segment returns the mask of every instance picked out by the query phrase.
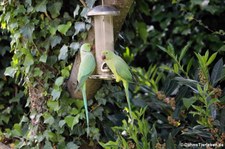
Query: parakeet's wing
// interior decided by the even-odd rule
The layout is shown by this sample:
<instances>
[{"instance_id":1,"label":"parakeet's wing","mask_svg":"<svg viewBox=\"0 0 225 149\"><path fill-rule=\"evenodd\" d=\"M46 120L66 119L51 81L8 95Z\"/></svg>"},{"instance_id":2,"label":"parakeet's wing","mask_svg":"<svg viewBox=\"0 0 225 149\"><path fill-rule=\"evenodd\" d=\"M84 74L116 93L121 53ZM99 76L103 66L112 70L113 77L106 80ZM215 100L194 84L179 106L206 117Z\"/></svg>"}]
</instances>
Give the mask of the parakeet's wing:
<instances>
[{"instance_id":1,"label":"parakeet's wing","mask_svg":"<svg viewBox=\"0 0 225 149\"><path fill-rule=\"evenodd\" d=\"M132 82L133 81L132 76L132 75L129 69L130 69L126 62L120 57L119 56L115 56L115 60L114 62L116 71L119 76L123 79L129 82Z\"/></svg>"},{"instance_id":2,"label":"parakeet's wing","mask_svg":"<svg viewBox=\"0 0 225 149\"><path fill-rule=\"evenodd\" d=\"M78 80L79 86L82 86L83 84L93 72L95 68L96 65L94 57L91 53L87 53L82 59L82 60L80 64L78 74L78 78L77 76Z\"/></svg>"}]
</instances>

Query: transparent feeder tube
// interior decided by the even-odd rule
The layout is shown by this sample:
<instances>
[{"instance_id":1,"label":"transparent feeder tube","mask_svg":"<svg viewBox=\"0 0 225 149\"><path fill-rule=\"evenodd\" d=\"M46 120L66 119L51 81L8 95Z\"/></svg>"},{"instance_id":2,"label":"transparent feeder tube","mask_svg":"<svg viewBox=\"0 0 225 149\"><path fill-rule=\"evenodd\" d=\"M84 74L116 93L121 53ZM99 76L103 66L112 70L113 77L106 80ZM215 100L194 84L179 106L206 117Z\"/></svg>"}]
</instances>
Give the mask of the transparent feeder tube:
<instances>
[{"instance_id":1,"label":"transparent feeder tube","mask_svg":"<svg viewBox=\"0 0 225 149\"><path fill-rule=\"evenodd\" d=\"M108 74L110 73L102 72L101 69L103 61L101 56L101 52L104 50L114 50L114 41L113 24L113 17L108 15L102 15L104 16L98 15L96 16L94 16L95 30L95 47L97 62L97 73L100 74Z\"/></svg>"}]
</instances>

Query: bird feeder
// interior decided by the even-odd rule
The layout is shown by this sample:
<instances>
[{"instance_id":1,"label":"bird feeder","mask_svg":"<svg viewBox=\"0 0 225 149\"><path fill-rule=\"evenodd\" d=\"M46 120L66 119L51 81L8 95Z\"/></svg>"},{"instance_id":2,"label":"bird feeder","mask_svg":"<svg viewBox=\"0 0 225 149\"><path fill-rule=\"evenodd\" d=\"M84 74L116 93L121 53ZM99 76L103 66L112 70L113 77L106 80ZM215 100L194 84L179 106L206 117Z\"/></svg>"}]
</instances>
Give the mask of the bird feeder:
<instances>
[{"instance_id":1,"label":"bird feeder","mask_svg":"<svg viewBox=\"0 0 225 149\"><path fill-rule=\"evenodd\" d=\"M120 12L114 7L113 6L99 5L90 10L87 15L89 16L93 16L94 17L94 21L95 41L95 50L97 66L97 75L92 75L91 78L94 79L102 79L109 80L113 79L113 76L106 64L103 61L101 56L101 52L104 50L110 50L114 51L114 41L113 22L113 16L119 15Z\"/></svg>"}]
</instances>

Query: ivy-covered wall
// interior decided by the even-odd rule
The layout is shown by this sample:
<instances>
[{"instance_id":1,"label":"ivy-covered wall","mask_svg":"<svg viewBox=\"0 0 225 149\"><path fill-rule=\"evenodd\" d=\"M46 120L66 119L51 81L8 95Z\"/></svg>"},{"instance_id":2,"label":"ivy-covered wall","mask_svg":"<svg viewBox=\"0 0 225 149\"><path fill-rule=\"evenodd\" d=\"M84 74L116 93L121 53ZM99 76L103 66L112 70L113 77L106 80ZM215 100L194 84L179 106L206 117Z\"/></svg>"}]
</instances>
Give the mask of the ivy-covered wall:
<instances>
[{"instance_id":1,"label":"ivy-covered wall","mask_svg":"<svg viewBox=\"0 0 225 149\"><path fill-rule=\"evenodd\" d=\"M166 1L160 0L139 0L134 2L131 8L117 39L115 48L118 54L122 56L131 67L135 82L130 84L130 92L133 112L134 124L129 122L127 105L122 85L113 81L104 81L100 89L88 103L90 122L90 136L87 137L85 129L86 125L83 100L71 98L66 88L66 81L70 75L75 56L78 52L81 42L85 40L91 27L91 19L86 16L87 11L97 3L93 0L70 1L54 0L3 0L0 4L0 113L0 149L2 143L14 148L42 148L46 149L53 148L61 149L92 148L116 148L136 149L184 148L186 142L192 145L207 144L211 143L220 147L225 146L224 119L225 90L224 85L225 72L224 65L224 53L225 49L224 42L225 30L224 26L225 2L220 0L209 1L205 0L191 0L187 1L177 0ZM82 2L86 3L86 7Z\"/></svg>"}]
</instances>

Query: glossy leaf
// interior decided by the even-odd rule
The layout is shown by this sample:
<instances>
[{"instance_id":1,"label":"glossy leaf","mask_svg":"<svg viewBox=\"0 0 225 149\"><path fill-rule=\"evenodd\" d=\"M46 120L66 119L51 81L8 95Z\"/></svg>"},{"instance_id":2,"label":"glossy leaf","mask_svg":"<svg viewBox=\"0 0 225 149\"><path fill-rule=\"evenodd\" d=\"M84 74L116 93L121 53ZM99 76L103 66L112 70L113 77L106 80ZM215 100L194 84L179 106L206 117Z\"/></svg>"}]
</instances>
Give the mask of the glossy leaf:
<instances>
[{"instance_id":1,"label":"glossy leaf","mask_svg":"<svg viewBox=\"0 0 225 149\"><path fill-rule=\"evenodd\" d=\"M25 59L23 65L24 63L24 66L28 67L34 64L34 61L32 55L28 54L29 55L26 55Z\"/></svg>"},{"instance_id":2,"label":"glossy leaf","mask_svg":"<svg viewBox=\"0 0 225 149\"><path fill-rule=\"evenodd\" d=\"M55 81L55 85L60 86L63 84L64 78L62 77L58 77Z\"/></svg>"},{"instance_id":3,"label":"glossy leaf","mask_svg":"<svg viewBox=\"0 0 225 149\"><path fill-rule=\"evenodd\" d=\"M57 89L53 89L51 93L51 94L53 98L53 100L55 100L59 98L61 94L61 90L56 88Z\"/></svg>"},{"instance_id":4,"label":"glossy leaf","mask_svg":"<svg viewBox=\"0 0 225 149\"><path fill-rule=\"evenodd\" d=\"M46 0L42 0L40 3L39 2L35 8L36 11L39 12L46 12L46 7L47 1Z\"/></svg>"},{"instance_id":5,"label":"glossy leaf","mask_svg":"<svg viewBox=\"0 0 225 149\"><path fill-rule=\"evenodd\" d=\"M182 48L181 53L179 57L179 62L182 60L186 53L190 45L190 43L189 43L184 47Z\"/></svg>"},{"instance_id":6,"label":"glossy leaf","mask_svg":"<svg viewBox=\"0 0 225 149\"><path fill-rule=\"evenodd\" d=\"M212 71L211 78L211 82L213 86L219 81L220 81L221 77L222 78L223 64L223 59L220 59L214 66Z\"/></svg>"},{"instance_id":7,"label":"glossy leaf","mask_svg":"<svg viewBox=\"0 0 225 149\"><path fill-rule=\"evenodd\" d=\"M12 67L7 67L4 73L5 76L9 76L13 78L15 74L17 71L17 69Z\"/></svg>"},{"instance_id":8,"label":"glossy leaf","mask_svg":"<svg viewBox=\"0 0 225 149\"><path fill-rule=\"evenodd\" d=\"M53 48L57 45L61 43L62 39L60 36L51 36L50 38L51 48Z\"/></svg>"},{"instance_id":9,"label":"glossy leaf","mask_svg":"<svg viewBox=\"0 0 225 149\"><path fill-rule=\"evenodd\" d=\"M79 117L80 117L78 114L77 116L73 117L75 116L66 116L64 120L65 120L66 124L68 125L70 129L73 129L74 125L76 125L79 121Z\"/></svg>"},{"instance_id":10,"label":"glossy leaf","mask_svg":"<svg viewBox=\"0 0 225 149\"><path fill-rule=\"evenodd\" d=\"M55 3L51 4L49 8L48 9L49 13L50 12L52 18L55 18L59 16L60 15L60 11L62 6L62 2L53 2Z\"/></svg>"},{"instance_id":11,"label":"glossy leaf","mask_svg":"<svg viewBox=\"0 0 225 149\"><path fill-rule=\"evenodd\" d=\"M62 24L57 27L58 31L63 34L66 35L67 32L70 28L72 24L70 21L68 22L66 23L68 24Z\"/></svg>"},{"instance_id":12,"label":"glossy leaf","mask_svg":"<svg viewBox=\"0 0 225 149\"><path fill-rule=\"evenodd\" d=\"M188 109L198 100L194 97L190 97L192 98L183 98L183 103L186 108L187 109Z\"/></svg>"},{"instance_id":13,"label":"glossy leaf","mask_svg":"<svg viewBox=\"0 0 225 149\"><path fill-rule=\"evenodd\" d=\"M216 53L212 54L208 60L206 64L207 66L211 64L213 62L217 55L217 51Z\"/></svg>"},{"instance_id":14,"label":"glossy leaf","mask_svg":"<svg viewBox=\"0 0 225 149\"><path fill-rule=\"evenodd\" d=\"M79 149L79 146L73 143L74 142L70 142L67 144L67 148L70 149Z\"/></svg>"},{"instance_id":15,"label":"glossy leaf","mask_svg":"<svg viewBox=\"0 0 225 149\"><path fill-rule=\"evenodd\" d=\"M76 22L74 27L75 29L75 31L74 36L81 32L85 31L85 23L83 22Z\"/></svg>"},{"instance_id":16,"label":"glossy leaf","mask_svg":"<svg viewBox=\"0 0 225 149\"><path fill-rule=\"evenodd\" d=\"M66 60L68 56L68 46L65 45L64 44L60 50L60 53L58 57L59 60Z\"/></svg>"},{"instance_id":17,"label":"glossy leaf","mask_svg":"<svg viewBox=\"0 0 225 149\"><path fill-rule=\"evenodd\" d=\"M170 133L168 138L166 142L166 148L171 149L175 149L175 146L171 133Z\"/></svg>"}]
</instances>

